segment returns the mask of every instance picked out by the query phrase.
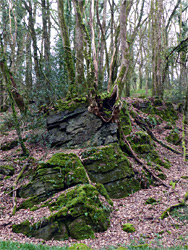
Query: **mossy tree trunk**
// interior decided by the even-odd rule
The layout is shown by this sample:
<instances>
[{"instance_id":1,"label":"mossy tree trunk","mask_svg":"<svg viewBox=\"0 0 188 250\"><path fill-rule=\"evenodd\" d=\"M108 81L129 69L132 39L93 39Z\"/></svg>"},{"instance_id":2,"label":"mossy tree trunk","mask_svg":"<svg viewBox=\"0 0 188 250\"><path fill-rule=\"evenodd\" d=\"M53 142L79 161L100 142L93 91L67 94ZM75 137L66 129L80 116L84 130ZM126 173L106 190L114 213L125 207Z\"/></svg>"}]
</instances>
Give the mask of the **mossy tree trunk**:
<instances>
[{"instance_id":1,"label":"mossy tree trunk","mask_svg":"<svg viewBox=\"0 0 188 250\"><path fill-rule=\"evenodd\" d=\"M13 92L12 80L13 78L8 68L5 55L4 52L2 38L0 38L1 45L0 56L0 66L3 76L5 80L5 87L8 93L11 106L13 114L13 117L17 134L18 136L19 142L21 146L23 153L23 155L28 155L29 153L25 145L22 137L21 132L20 126L15 106L15 98Z\"/></svg>"},{"instance_id":2,"label":"mossy tree trunk","mask_svg":"<svg viewBox=\"0 0 188 250\"><path fill-rule=\"evenodd\" d=\"M25 0L22 0L23 4L29 15L29 20L28 18L29 24L29 28L32 40L33 49L34 61L34 68L36 76L36 84L37 88L40 88L40 86L42 78L42 74L40 69L40 65L38 57L38 53L37 40L36 31L34 26L35 24L36 4L34 7L34 11L32 5L32 4L30 0L26 2Z\"/></svg>"},{"instance_id":3,"label":"mossy tree trunk","mask_svg":"<svg viewBox=\"0 0 188 250\"><path fill-rule=\"evenodd\" d=\"M70 82L69 84L69 88L68 97L72 97L76 94L75 91L75 71L71 48L69 36L68 29L65 19L64 12L64 5L65 1L63 0L59 0L57 1L58 5L58 16L60 28L61 36L63 43L65 54L65 61L68 73L68 78Z\"/></svg>"},{"instance_id":4,"label":"mossy tree trunk","mask_svg":"<svg viewBox=\"0 0 188 250\"><path fill-rule=\"evenodd\" d=\"M152 95L154 96L158 96L161 98L163 98L164 87L164 83L162 77L162 73L164 62L163 57L164 57L163 53L165 52L161 49L163 48L163 44L162 43L164 39L163 40L164 31L163 33L164 23L164 15L163 0L152 0L151 2L151 6L152 26Z\"/></svg>"},{"instance_id":5,"label":"mossy tree trunk","mask_svg":"<svg viewBox=\"0 0 188 250\"><path fill-rule=\"evenodd\" d=\"M81 24L79 21L79 16L78 9L80 10L80 15L81 15L83 19L84 0L80 0L76 1L73 1L74 8L75 12L76 23L75 36L75 42L76 60L76 87L78 91L79 94L81 94L85 93L86 89L86 86L84 74L84 32ZM77 8L77 4L78 6L79 8Z\"/></svg>"}]
</instances>

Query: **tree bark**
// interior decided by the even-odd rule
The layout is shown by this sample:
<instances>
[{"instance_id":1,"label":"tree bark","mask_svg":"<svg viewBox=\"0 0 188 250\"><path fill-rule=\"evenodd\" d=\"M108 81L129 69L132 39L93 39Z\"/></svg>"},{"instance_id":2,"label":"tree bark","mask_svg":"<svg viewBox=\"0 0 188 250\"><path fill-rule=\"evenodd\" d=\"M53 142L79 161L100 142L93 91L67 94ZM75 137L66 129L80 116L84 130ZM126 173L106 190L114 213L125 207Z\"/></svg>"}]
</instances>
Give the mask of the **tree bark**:
<instances>
[{"instance_id":1,"label":"tree bark","mask_svg":"<svg viewBox=\"0 0 188 250\"><path fill-rule=\"evenodd\" d=\"M68 95L70 98L74 96L75 94L75 73L74 64L72 56L71 46L70 43L68 30L67 25L65 20L64 11L64 0L59 0L57 1L58 5L58 16L60 28L61 36L63 43L65 54L65 61L68 73L69 85L69 91Z\"/></svg>"}]
</instances>

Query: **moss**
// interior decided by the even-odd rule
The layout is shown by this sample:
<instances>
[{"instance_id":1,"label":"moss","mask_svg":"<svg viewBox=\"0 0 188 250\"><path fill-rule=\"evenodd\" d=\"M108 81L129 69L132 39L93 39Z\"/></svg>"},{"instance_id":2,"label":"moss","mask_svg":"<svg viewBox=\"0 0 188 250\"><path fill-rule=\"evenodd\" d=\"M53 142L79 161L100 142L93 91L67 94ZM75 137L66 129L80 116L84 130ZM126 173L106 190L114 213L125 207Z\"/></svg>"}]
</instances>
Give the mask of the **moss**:
<instances>
[{"instance_id":1,"label":"moss","mask_svg":"<svg viewBox=\"0 0 188 250\"><path fill-rule=\"evenodd\" d=\"M86 239L89 238L93 238L91 239L95 238L94 233L94 232L91 226L87 224L83 217L79 217L81 218L78 218L69 225L70 236L75 239L80 240Z\"/></svg>"},{"instance_id":2,"label":"moss","mask_svg":"<svg viewBox=\"0 0 188 250\"><path fill-rule=\"evenodd\" d=\"M102 183L107 191L111 198L121 198L126 196L131 193L139 190L140 186L139 181L135 179L135 174L130 163L125 155L121 150L118 144L113 144L100 148L93 148L84 152L82 155L83 163L86 169L91 180L96 183Z\"/></svg>"},{"instance_id":3,"label":"moss","mask_svg":"<svg viewBox=\"0 0 188 250\"><path fill-rule=\"evenodd\" d=\"M131 165L127 158L120 149L118 145L119 144L113 144L100 148L94 148L90 150L90 149L82 153L83 163L87 168L89 171L93 171L101 173L109 172L118 167L118 164L123 163L124 166L127 166L127 172L132 173Z\"/></svg>"},{"instance_id":4,"label":"moss","mask_svg":"<svg viewBox=\"0 0 188 250\"><path fill-rule=\"evenodd\" d=\"M131 133L132 129L131 121L130 118L127 105L124 101L123 104L123 105L120 111L119 119L121 128L124 134L127 135Z\"/></svg>"},{"instance_id":5,"label":"moss","mask_svg":"<svg viewBox=\"0 0 188 250\"><path fill-rule=\"evenodd\" d=\"M91 248L86 245L82 243L77 243L73 245L68 248L68 250L92 250L92 248Z\"/></svg>"},{"instance_id":6,"label":"moss","mask_svg":"<svg viewBox=\"0 0 188 250\"><path fill-rule=\"evenodd\" d=\"M21 204L17 209L17 210L30 208L30 209L32 212L31 208L33 208L34 205L38 204L44 200L46 199L38 196L34 196L32 197L31 197L22 202Z\"/></svg>"},{"instance_id":7,"label":"moss","mask_svg":"<svg viewBox=\"0 0 188 250\"><path fill-rule=\"evenodd\" d=\"M125 225L124 223L122 227L123 231L130 233L132 233L136 231L135 227L131 224L130 223L126 223Z\"/></svg>"},{"instance_id":8,"label":"moss","mask_svg":"<svg viewBox=\"0 0 188 250\"><path fill-rule=\"evenodd\" d=\"M50 160L45 163L40 164L37 168L34 174L31 182L21 187L18 191L18 195L25 198L30 197L30 198L23 202L20 208L24 208L28 207L30 208L53 195L55 193L77 184L89 183L86 173L85 169L80 160L75 154L71 154L57 153L52 156Z\"/></svg>"},{"instance_id":9,"label":"moss","mask_svg":"<svg viewBox=\"0 0 188 250\"><path fill-rule=\"evenodd\" d=\"M170 122L174 124L175 122L178 118L178 117L177 113L172 104L173 103L168 102L166 103L165 103L163 107L156 108L156 114L158 115L164 120L168 122Z\"/></svg>"},{"instance_id":10,"label":"moss","mask_svg":"<svg viewBox=\"0 0 188 250\"><path fill-rule=\"evenodd\" d=\"M168 142L173 144L176 145L180 144L181 140L180 141L179 133L173 130L174 131L169 132L171 133L166 137L166 139Z\"/></svg>"},{"instance_id":11,"label":"moss","mask_svg":"<svg viewBox=\"0 0 188 250\"><path fill-rule=\"evenodd\" d=\"M170 163L167 161L162 161L159 156L157 152L156 150L155 152L155 144L151 138L147 133L142 131L139 131L135 133L127 138L130 143L133 150L141 157L145 159L148 163L153 162L158 165L163 166L166 168L168 168L170 167Z\"/></svg>"},{"instance_id":12,"label":"moss","mask_svg":"<svg viewBox=\"0 0 188 250\"><path fill-rule=\"evenodd\" d=\"M87 101L86 97L82 97L80 98L76 97L76 98L70 100L62 99L57 101L57 104L55 108L59 111L63 111L67 110L72 111L79 107L85 106L87 105Z\"/></svg>"},{"instance_id":13,"label":"moss","mask_svg":"<svg viewBox=\"0 0 188 250\"><path fill-rule=\"evenodd\" d=\"M128 248L122 247L121 246L115 249L116 250L128 250Z\"/></svg>"},{"instance_id":14,"label":"moss","mask_svg":"<svg viewBox=\"0 0 188 250\"><path fill-rule=\"evenodd\" d=\"M108 194L105 188L103 187L105 186L100 183L97 183L95 186L99 193L106 198L106 199L111 206L113 206L113 203Z\"/></svg>"},{"instance_id":15,"label":"moss","mask_svg":"<svg viewBox=\"0 0 188 250\"><path fill-rule=\"evenodd\" d=\"M57 210L57 212L48 217L41 220L34 224L30 224L29 222L25 222L18 225L13 226L15 232L21 232L28 236L39 238L48 239L54 238L55 239L64 239L70 236L77 239L94 238L94 231L103 231L107 229L110 223L109 219L110 211L110 206L102 203L99 198L99 193L95 187L86 183L85 185L77 186L67 192L60 195L57 199L58 200L46 203L51 211ZM23 226L25 227L23 231Z\"/></svg>"},{"instance_id":16,"label":"moss","mask_svg":"<svg viewBox=\"0 0 188 250\"><path fill-rule=\"evenodd\" d=\"M163 104L162 98L161 100L159 97L155 97L154 102L153 100L153 105L156 106L162 106Z\"/></svg>"},{"instance_id":17,"label":"moss","mask_svg":"<svg viewBox=\"0 0 188 250\"><path fill-rule=\"evenodd\" d=\"M150 197L146 200L145 204L150 204L154 205L158 203L158 201L152 197Z\"/></svg>"},{"instance_id":18,"label":"moss","mask_svg":"<svg viewBox=\"0 0 188 250\"><path fill-rule=\"evenodd\" d=\"M20 233L20 232L26 235L28 235L30 232L30 222L27 220L25 220L25 221L21 223L18 225L12 225L12 231L15 233Z\"/></svg>"},{"instance_id":19,"label":"moss","mask_svg":"<svg viewBox=\"0 0 188 250\"><path fill-rule=\"evenodd\" d=\"M15 170L13 166L9 165L0 165L0 174L11 176L14 174Z\"/></svg>"}]
</instances>

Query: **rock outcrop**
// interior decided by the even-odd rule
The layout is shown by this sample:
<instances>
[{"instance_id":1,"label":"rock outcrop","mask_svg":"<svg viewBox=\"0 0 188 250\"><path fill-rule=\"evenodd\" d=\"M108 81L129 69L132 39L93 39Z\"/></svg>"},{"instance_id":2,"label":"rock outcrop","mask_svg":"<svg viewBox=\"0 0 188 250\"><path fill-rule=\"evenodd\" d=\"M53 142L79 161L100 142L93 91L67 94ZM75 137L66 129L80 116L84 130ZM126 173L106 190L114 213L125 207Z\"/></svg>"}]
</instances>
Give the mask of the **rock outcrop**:
<instances>
[{"instance_id":1,"label":"rock outcrop","mask_svg":"<svg viewBox=\"0 0 188 250\"><path fill-rule=\"evenodd\" d=\"M86 105L82 104L82 105L78 107L73 111L65 110L58 113L52 115L47 118L48 140L51 146L60 146L66 148L73 148L93 146L99 146L108 144L113 143L118 141L117 134L117 125L114 123L106 123L96 116L88 112Z\"/></svg>"}]
</instances>

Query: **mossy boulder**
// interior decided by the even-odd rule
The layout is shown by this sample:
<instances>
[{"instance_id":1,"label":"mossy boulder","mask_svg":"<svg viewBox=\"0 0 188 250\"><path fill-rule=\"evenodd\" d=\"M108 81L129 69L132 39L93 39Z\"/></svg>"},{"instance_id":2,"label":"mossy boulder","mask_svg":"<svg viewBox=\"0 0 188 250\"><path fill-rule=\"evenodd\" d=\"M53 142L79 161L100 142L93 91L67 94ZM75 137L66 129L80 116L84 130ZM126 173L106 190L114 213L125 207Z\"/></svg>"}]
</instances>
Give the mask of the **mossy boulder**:
<instances>
[{"instance_id":1,"label":"mossy boulder","mask_svg":"<svg viewBox=\"0 0 188 250\"><path fill-rule=\"evenodd\" d=\"M111 209L109 204L104 197L101 200L101 195L93 185L87 184L82 185L78 185L62 194L54 201L48 203L49 210L56 213L54 213L49 217L45 217L41 220L34 224L27 221L22 222L21 224L13 225L12 230L17 233L22 233L30 237L41 238L48 240L52 239L61 240L71 237L79 240L87 238L94 238L94 232L99 232L107 230L110 224L109 218Z\"/></svg>"},{"instance_id":2,"label":"mossy boulder","mask_svg":"<svg viewBox=\"0 0 188 250\"><path fill-rule=\"evenodd\" d=\"M120 149L118 144L112 144L107 146L99 148L92 148L82 153L82 160L85 167L91 180L96 183L102 183L107 191L111 198L121 198L127 196L133 192L137 191L141 188L140 183L137 179L137 177L133 170L131 164L125 155Z\"/></svg>"},{"instance_id":3,"label":"mossy boulder","mask_svg":"<svg viewBox=\"0 0 188 250\"><path fill-rule=\"evenodd\" d=\"M3 164L2 166L0 161L0 174L8 176L12 176L14 174L15 170L13 166L5 164L6 165Z\"/></svg>"},{"instance_id":4,"label":"mossy boulder","mask_svg":"<svg viewBox=\"0 0 188 250\"><path fill-rule=\"evenodd\" d=\"M83 165L80 160L75 154L71 154L57 153L52 156L52 158L45 163L41 163L37 168L32 178L31 182L23 186L18 189L18 197L29 198L21 204L20 208L25 208L30 207L30 208L34 205L39 203L44 200L53 195L53 194L66 189L75 185L80 184L88 183L88 179Z\"/></svg>"},{"instance_id":5,"label":"mossy boulder","mask_svg":"<svg viewBox=\"0 0 188 250\"><path fill-rule=\"evenodd\" d=\"M158 165L158 169L160 172L160 166L165 166L163 167L169 168L170 167L170 163L166 160L161 160L156 150L155 149L155 143L147 133L143 131L139 131L135 133L127 138L130 143L132 148L140 157L145 159L150 165L152 162Z\"/></svg>"},{"instance_id":6,"label":"mossy boulder","mask_svg":"<svg viewBox=\"0 0 188 250\"><path fill-rule=\"evenodd\" d=\"M171 143L175 145L177 145L181 143L181 140L178 132L174 130L172 130L166 138L167 142Z\"/></svg>"}]
</instances>

